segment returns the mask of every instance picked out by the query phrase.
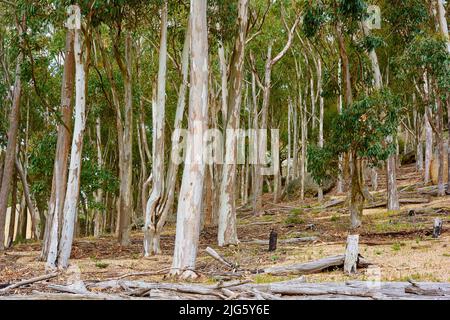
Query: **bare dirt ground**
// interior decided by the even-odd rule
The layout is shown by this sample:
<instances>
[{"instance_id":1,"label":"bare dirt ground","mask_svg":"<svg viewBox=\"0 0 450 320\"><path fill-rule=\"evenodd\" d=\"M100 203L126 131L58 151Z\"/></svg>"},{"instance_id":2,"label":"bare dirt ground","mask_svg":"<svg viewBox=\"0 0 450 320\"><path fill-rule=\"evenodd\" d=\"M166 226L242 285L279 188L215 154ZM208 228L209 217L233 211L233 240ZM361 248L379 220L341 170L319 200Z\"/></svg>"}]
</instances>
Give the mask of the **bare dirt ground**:
<instances>
[{"instance_id":1,"label":"bare dirt ground","mask_svg":"<svg viewBox=\"0 0 450 320\"><path fill-rule=\"evenodd\" d=\"M205 228L201 234L197 266L201 276L196 282L211 283L218 280L216 275L227 271L223 266L206 254L204 250L207 246L211 246L230 261L238 263L240 267L252 269L294 263L305 262L345 252L345 240L349 232L348 215L344 204L325 209L316 200L310 199L304 202L296 201L273 204L271 195L265 195L265 215L256 218L250 211L241 211L238 215L238 232L241 243L237 247L217 248L214 228ZM413 164L400 168L398 176L399 189L403 192L401 197L430 197L430 203L402 205L400 211L388 212L382 207L365 210L360 235L360 252L363 257L378 267L382 281L404 281L411 279L422 281L450 282L450 237L449 228L450 196L439 198L416 193L417 188L422 186L420 175L415 172ZM71 262L74 267L51 282L64 284L69 276L76 276L83 280L95 280L116 279L125 275L129 278L150 281L175 281L165 276L171 265L175 231L173 226L167 226L161 240L163 255L146 258L142 257L142 234L138 232L132 233L132 245L122 249L111 235L97 239L89 238L77 239L74 244ZM40 275L45 274L45 263L38 261L40 243L29 243L15 246L0 255L0 286ZM369 276L365 270L360 270L357 275L347 276L340 270L332 270L305 276L307 282L314 282L356 280L367 280ZM267 245L247 243L253 239L266 240L272 227L277 231L279 240L301 237L315 236L319 239L314 242L287 244L279 243L276 251L268 252ZM258 283L286 280L291 277L278 277L261 274L249 274L245 276ZM431 237L433 222L436 217L441 217L444 226L441 237L437 240ZM380 173L380 191L374 194L377 200L382 194L385 187L384 178ZM159 274L151 275L126 275L140 272L154 272ZM324 203L336 198L333 192L325 197ZM21 288L12 293L25 293L31 288ZM32 289L39 289L40 283L35 283ZM410 210L415 210L415 215L409 216Z\"/></svg>"}]
</instances>

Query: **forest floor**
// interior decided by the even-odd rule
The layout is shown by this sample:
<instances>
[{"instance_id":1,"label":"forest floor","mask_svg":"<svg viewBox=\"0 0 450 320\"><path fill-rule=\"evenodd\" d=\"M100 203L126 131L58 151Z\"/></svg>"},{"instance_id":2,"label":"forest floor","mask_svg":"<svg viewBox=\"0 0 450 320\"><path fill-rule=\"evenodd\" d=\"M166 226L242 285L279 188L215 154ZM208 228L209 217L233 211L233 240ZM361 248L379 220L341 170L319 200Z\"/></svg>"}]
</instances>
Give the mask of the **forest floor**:
<instances>
[{"instance_id":1,"label":"forest floor","mask_svg":"<svg viewBox=\"0 0 450 320\"><path fill-rule=\"evenodd\" d=\"M201 276L196 282L211 283L218 281L215 275L227 272L226 268L207 254L204 249L209 245L230 261L236 263L241 267L251 269L310 261L331 255L344 254L346 238L349 233L349 217L344 203L324 209L323 205L334 199L344 199L331 191L320 204L314 199L273 204L271 195L265 194L265 214L256 218L250 211L238 213L238 234L241 242L237 247L217 248L214 228L205 228L201 233L197 267ZM388 212L382 207L364 210L363 225L360 231L360 252L363 257L380 268L381 281L404 281L411 279L419 281L450 282L450 235L448 226L450 221L450 196L439 198L418 193L417 188L421 187L421 177L415 170L414 164L401 167L397 175L401 198L429 199L429 203L403 204L398 212ZM132 234L132 244L127 248L121 248L113 236L105 236L98 239L90 238L77 239L74 244L71 262L73 267L67 272L52 281L64 284L68 277L75 276L83 280L98 280L115 279L125 276L129 279L151 281L175 281L165 276L171 265L176 226L168 225L161 239L163 255L146 258L142 256L142 235L139 231ZM45 274L45 263L37 260L41 249L40 243L27 243L15 246L0 255L0 284L10 283ZM346 275L339 269L305 276L307 282L333 282L349 280L368 280L368 273L362 269L355 275ZM253 240L267 240L271 229L277 230L279 242L277 250L269 253L267 245L248 243ZM245 277L257 283L264 283L285 280L298 276L272 276L265 274L249 274ZM433 220L439 216L443 222L442 234L439 239L432 239ZM280 243L283 239L317 236L317 241L301 243ZM376 203L385 193L385 178L380 171L379 191L374 193ZM155 272L155 275L129 275L140 272ZM415 215L409 216L410 210L415 210ZM39 288L39 283L35 283L34 288ZM26 287L19 292L26 293Z\"/></svg>"}]
</instances>

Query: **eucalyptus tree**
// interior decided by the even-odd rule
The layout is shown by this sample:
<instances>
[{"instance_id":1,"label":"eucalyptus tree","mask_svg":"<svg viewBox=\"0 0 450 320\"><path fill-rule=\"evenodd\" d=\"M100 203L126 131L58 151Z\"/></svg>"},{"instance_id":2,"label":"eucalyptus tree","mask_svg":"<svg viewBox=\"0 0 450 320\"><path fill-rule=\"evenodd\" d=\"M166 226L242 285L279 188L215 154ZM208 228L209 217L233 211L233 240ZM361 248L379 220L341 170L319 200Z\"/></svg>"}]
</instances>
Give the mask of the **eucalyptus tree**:
<instances>
[{"instance_id":1,"label":"eucalyptus tree","mask_svg":"<svg viewBox=\"0 0 450 320\"><path fill-rule=\"evenodd\" d=\"M200 225L205 167L203 156L204 149L203 134L208 123L208 40L207 17L207 0L190 0L190 17L191 31L190 36L191 58L188 130L186 153L182 182L178 200L175 247L171 273L185 278L196 277L194 272L200 232Z\"/></svg>"},{"instance_id":2,"label":"eucalyptus tree","mask_svg":"<svg viewBox=\"0 0 450 320\"><path fill-rule=\"evenodd\" d=\"M222 171L222 178L220 190L221 195L220 200L218 232L218 242L219 246L234 244L238 243L236 224L236 194L235 190L236 184L237 143L237 129L239 128L242 99L242 91L244 76L244 68L245 46L247 38L248 20L248 12L249 0L238 0L238 33L236 36L232 58L230 65L230 73L228 79L229 92L227 105L228 109L226 112L226 131L225 164Z\"/></svg>"},{"instance_id":3,"label":"eucalyptus tree","mask_svg":"<svg viewBox=\"0 0 450 320\"><path fill-rule=\"evenodd\" d=\"M19 48L19 52L16 61L15 78L11 102L11 109L9 115L9 126L7 136L8 137L1 177L0 200L0 250L4 250L6 212L7 211L9 195L11 191L11 184L13 177L15 165L17 138L19 125L20 103L22 92L21 69L24 58L24 54L22 48ZM26 31L26 14L20 11L15 13L16 15L16 29L18 33L19 43L23 46L23 35Z\"/></svg>"}]
</instances>

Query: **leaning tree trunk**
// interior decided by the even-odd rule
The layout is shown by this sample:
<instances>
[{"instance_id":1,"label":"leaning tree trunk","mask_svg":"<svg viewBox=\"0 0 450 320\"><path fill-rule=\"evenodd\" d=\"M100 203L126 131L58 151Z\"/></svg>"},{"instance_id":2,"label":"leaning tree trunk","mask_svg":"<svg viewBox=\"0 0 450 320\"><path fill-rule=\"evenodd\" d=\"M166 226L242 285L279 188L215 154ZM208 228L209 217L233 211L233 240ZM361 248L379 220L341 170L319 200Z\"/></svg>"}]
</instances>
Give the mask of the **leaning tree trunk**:
<instances>
[{"instance_id":1,"label":"leaning tree trunk","mask_svg":"<svg viewBox=\"0 0 450 320\"><path fill-rule=\"evenodd\" d=\"M15 80L12 103L12 107L10 112L9 119L8 139L5 156L0 191L0 250L4 250L6 213L8 205L8 200L11 188L11 184L13 176L15 162L18 130L19 126L20 106L20 101L22 90L21 77L20 72L23 59L23 54L21 51L17 59Z\"/></svg>"},{"instance_id":2,"label":"leaning tree trunk","mask_svg":"<svg viewBox=\"0 0 450 320\"><path fill-rule=\"evenodd\" d=\"M16 157L15 162L16 169L20 177L22 183L23 193L24 198L29 212L31 216L31 223L32 221L31 228L36 240L40 238L40 217L39 212L37 208L34 204L32 200L31 195L28 184L25 171L18 157ZM24 214L25 221L27 216L27 210L25 210L25 216ZM26 237L26 231L25 234ZM26 222L25 225L26 227Z\"/></svg>"},{"instance_id":3,"label":"leaning tree trunk","mask_svg":"<svg viewBox=\"0 0 450 320\"><path fill-rule=\"evenodd\" d=\"M225 157L225 161L222 172L221 191L219 213L218 236L218 245L221 246L238 244L236 224L236 175L237 151L237 130L239 127L239 122L242 100L242 91L245 51L245 47L248 18L248 0L239 0L238 9L239 32L236 38L234 50L231 63L229 82L230 86L228 103L229 111L227 111L228 117L226 128L227 127Z\"/></svg>"},{"instance_id":4,"label":"leaning tree trunk","mask_svg":"<svg viewBox=\"0 0 450 320\"><path fill-rule=\"evenodd\" d=\"M191 78L189 106L188 136L184 169L178 204L174 255L171 273L175 275L179 275L183 278L196 277L194 272L198 246L202 206L205 163L203 159L204 144L203 137L208 121L208 43L207 20L207 0L191 0L190 6L191 40Z\"/></svg>"},{"instance_id":5,"label":"leaning tree trunk","mask_svg":"<svg viewBox=\"0 0 450 320\"><path fill-rule=\"evenodd\" d=\"M56 250L58 238L60 234L63 211L64 200L67 182L68 157L70 145L70 136L72 125L72 102L75 72L74 49L74 32L71 30L67 30L66 36L64 69L63 74L63 79L61 91L61 100L60 105L61 115L60 124L58 124L58 131L56 153L54 164L52 186L45 227L44 238L41 255L41 260L46 260L50 249Z\"/></svg>"},{"instance_id":6,"label":"leaning tree trunk","mask_svg":"<svg viewBox=\"0 0 450 320\"><path fill-rule=\"evenodd\" d=\"M86 66L83 60L82 43L80 29L75 29L74 47L75 59L75 81L76 85L75 104L75 121L74 126L68 177L67 189L64 204L64 215L61 233L61 238L58 249L58 257L50 253L46 263L50 266L56 265L60 268L67 268L72 247L79 195L80 191L80 182L83 142L86 120L86 94L87 90L86 75ZM85 50L87 62L89 54L89 45Z\"/></svg>"}]
</instances>

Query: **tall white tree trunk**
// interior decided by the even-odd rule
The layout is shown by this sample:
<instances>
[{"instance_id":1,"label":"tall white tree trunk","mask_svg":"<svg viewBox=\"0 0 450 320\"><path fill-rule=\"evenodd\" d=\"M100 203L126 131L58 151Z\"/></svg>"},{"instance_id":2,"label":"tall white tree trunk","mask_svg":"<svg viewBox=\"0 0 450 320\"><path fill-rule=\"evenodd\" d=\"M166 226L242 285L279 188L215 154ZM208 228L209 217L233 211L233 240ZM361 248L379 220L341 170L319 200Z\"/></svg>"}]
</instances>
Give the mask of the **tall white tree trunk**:
<instances>
[{"instance_id":1,"label":"tall white tree trunk","mask_svg":"<svg viewBox=\"0 0 450 320\"><path fill-rule=\"evenodd\" d=\"M203 158L204 146L203 137L208 121L208 43L207 20L207 0L191 0L190 6L191 40L191 79L189 105L188 137L184 169L178 204L175 246L171 273L186 278L196 277L194 272L199 238L202 206L205 163Z\"/></svg>"},{"instance_id":2,"label":"tall white tree trunk","mask_svg":"<svg viewBox=\"0 0 450 320\"><path fill-rule=\"evenodd\" d=\"M387 182L387 210L398 210L400 209L396 178L396 155L394 154L389 156L387 160L386 166ZM377 91L381 90L383 85L382 82L382 78L377 55L376 51L373 49L371 49L368 54L371 61L374 81L374 86ZM364 33L366 37L370 36L370 31L366 24L362 22ZM389 136L386 140L387 143L393 143L393 138Z\"/></svg>"},{"instance_id":3,"label":"tall white tree trunk","mask_svg":"<svg viewBox=\"0 0 450 320\"><path fill-rule=\"evenodd\" d=\"M428 109L431 107L428 105L429 99L429 93L428 78L425 72L424 74L424 90L425 98L426 102L424 115L425 137L425 162L424 183L427 184L430 182L431 178L430 172L431 168L431 162L433 154L433 132L432 127L430 122L431 120L428 115L432 113Z\"/></svg>"},{"instance_id":4,"label":"tall white tree trunk","mask_svg":"<svg viewBox=\"0 0 450 320\"><path fill-rule=\"evenodd\" d=\"M54 164L52 186L45 227L44 238L41 255L41 260L46 260L50 248L56 253L62 223L64 199L67 185L67 175L68 159L70 144L70 133L72 126L72 115L73 111L72 102L75 72L74 49L74 34L73 30L67 30L66 37L65 59L64 64L63 79L61 93L61 119L62 123L58 125L58 133L55 159Z\"/></svg>"},{"instance_id":5,"label":"tall white tree trunk","mask_svg":"<svg viewBox=\"0 0 450 320\"><path fill-rule=\"evenodd\" d=\"M342 66L341 59L339 59L338 70L338 84L339 88L338 107L338 113L341 114L342 112L343 105L342 86ZM338 165L339 167L339 172L337 184L337 193L341 194L342 193L344 192L343 169L343 156L339 155Z\"/></svg>"},{"instance_id":6,"label":"tall white tree trunk","mask_svg":"<svg viewBox=\"0 0 450 320\"><path fill-rule=\"evenodd\" d=\"M239 30L235 42L233 57L231 64L229 83L230 87L227 116L226 153L225 162L222 172L221 191L219 213L218 236L218 242L219 246L238 244L236 224L236 201L235 197L237 153L237 137L236 133L239 126L239 122L242 100L242 91L246 36L248 19L248 0L239 0L238 5L238 12Z\"/></svg>"},{"instance_id":7,"label":"tall white tree trunk","mask_svg":"<svg viewBox=\"0 0 450 320\"><path fill-rule=\"evenodd\" d=\"M75 29L74 43L75 63L75 120L73 132L67 187L64 205L64 215L61 233L61 238L58 250L58 255L56 263L59 268L67 268L71 251L74 234L74 230L79 196L83 141L86 119L85 109L86 105L86 72L82 54L82 43L80 29ZM49 254L48 265L54 267L55 261L53 255Z\"/></svg>"},{"instance_id":8,"label":"tall white tree trunk","mask_svg":"<svg viewBox=\"0 0 450 320\"><path fill-rule=\"evenodd\" d=\"M99 168L103 168L103 159L101 147L101 122L99 116L96 121L96 134L97 156L97 164ZM100 236L102 229L101 231L102 222L104 218L104 211L101 209L96 209L94 213L94 237ZM103 189L99 188L95 193L95 200L98 205L102 204L103 200Z\"/></svg>"},{"instance_id":9,"label":"tall white tree trunk","mask_svg":"<svg viewBox=\"0 0 450 320\"><path fill-rule=\"evenodd\" d=\"M120 194L118 232L118 240L121 246L128 246L130 242L130 220L133 208L132 201L132 161L133 125L133 116L132 77L132 45L130 32L127 32L125 38L125 65L124 67L116 46L114 46L116 59L119 65L124 81L124 97L125 101L123 129L122 136L122 164L120 182Z\"/></svg>"},{"instance_id":10,"label":"tall white tree trunk","mask_svg":"<svg viewBox=\"0 0 450 320\"><path fill-rule=\"evenodd\" d=\"M324 134L323 130L324 114L324 99L322 95L322 62L320 57L319 56L317 64L318 70L317 69L319 79L318 83L319 105L319 135L318 144L319 148L323 148L324 144ZM321 201L323 200L323 190L321 186L319 186L318 193L318 200Z\"/></svg>"},{"instance_id":11,"label":"tall white tree trunk","mask_svg":"<svg viewBox=\"0 0 450 320\"><path fill-rule=\"evenodd\" d=\"M160 254L159 235L155 238L157 219L158 207L161 203L161 199L164 191L164 182L165 176L164 171L164 142L165 120L166 81L167 65L167 22L168 14L167 1L165 1L161 13L161 33L159 55L159 63L157 87L156 103L153 103L152 114L153 114L152 121L153 136L152 153L152 173L153 181L152 190L146 206L144 233L144 255L148 256L153 253Z\"/></svg>"},{"instance_id":12,"label":"tall white tree trunk","mask_svg":"<svg viewBox=\"0 0 450 320\"><path fill-rule=\"evenodd\" d=\"M17 138L19 128L20 106L20 99L22 94L21 69L24 55L21 49L16 62L15 79L13 94L12 105L9 117L8 140L5 155L1 178L0 195L0 251L4 249L5 231L6 215L8 204L9 195L11 190L11 184L13 177L16 154ZM21 40L24 26L18 26ZM25 19L23 18L23 24ZM22 40L20 42L22 45Z\"/></svg>"},{"instance_id":13,"label":"tall white tree trunk","mask_svg":"<svg viewBox=\"0 0 450 320\"><path fill-rule=\"evenodd\" d=\"M442 34L447 41L447 50L450 54L450 39L446 17L446 14L444 4L444 0L434 0L437 2L437 6L439 25Z\"/></svg>"}]
</instances>

